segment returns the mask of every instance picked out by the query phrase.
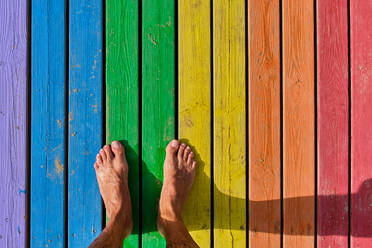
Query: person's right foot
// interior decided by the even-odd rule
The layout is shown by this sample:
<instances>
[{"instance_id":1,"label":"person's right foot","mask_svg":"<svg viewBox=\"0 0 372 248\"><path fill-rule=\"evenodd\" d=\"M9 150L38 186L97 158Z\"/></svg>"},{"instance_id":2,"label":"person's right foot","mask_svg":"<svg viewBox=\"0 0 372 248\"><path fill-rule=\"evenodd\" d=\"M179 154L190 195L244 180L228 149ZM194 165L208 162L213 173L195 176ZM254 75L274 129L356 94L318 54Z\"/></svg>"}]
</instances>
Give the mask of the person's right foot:
<instances>
[{"instance_id":1,"label":"person's right foot","mask_svg":"<svg viewBox=\"0 0 372 248\"><path fill-rule=\"evenodd\" d=\"M182 222L181 213L185 202L191 190L195 175L196 162L194 159L194 154L189 146L187 146L183 143L180 144L177 140L173 140L168 145L166 149L166 156L164 164L164 180L159 203L159 211L158 226L161 225L161 221Z\"/></svg>"}]
</instances>

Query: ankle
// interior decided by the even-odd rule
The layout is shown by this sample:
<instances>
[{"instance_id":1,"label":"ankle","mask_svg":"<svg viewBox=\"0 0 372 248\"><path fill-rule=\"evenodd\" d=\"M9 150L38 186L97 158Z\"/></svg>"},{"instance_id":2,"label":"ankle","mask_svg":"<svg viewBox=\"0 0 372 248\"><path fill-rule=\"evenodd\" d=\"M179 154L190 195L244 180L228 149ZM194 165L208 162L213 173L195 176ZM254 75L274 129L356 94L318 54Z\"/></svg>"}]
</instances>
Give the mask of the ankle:
<instances>
[{"instance_id":1,"label":"ankle","mask_svg":"<svg viewBox=\"0 0 372 248\"><path fill-rule=\"evenodd\" d=\"M181 211L178 211L170 207L165 207L167 208L161 207L163 208L159 208L159 212L158 215L160 219L171 222L183 222L181 215Z\"/></svg>"},{"instance_id":2,"label":"ankle","mask_svg":"<svg viewBox=\"0 0 372 248\"><path fill-rule=\"evenodd\" d=\"M131 214L120 212L116 212L111 214L111 217L109 217L109 221L106 227L110 227L115 234L119 236L123 239L130 235L131 231L132 233L133 224L131 216Z\"/></svg>"},{"instance_id":3,"label":"ankle","mask_svg":"<svg viewBox=\"0 0 372 248\"><path fill-rule=\"evenodd\" d=\"M167 239L171 238L175 235L177 234L177 230L182 230L186 229L182 219L169 220L168 218L162 218L159 214L157 222L158 231Z\"/></svg>"},{"instance_id":4,"label":"ankle","mask_svg":"<svg viewBox=\"0 0 372 248\"><path fill-rule=\"evenodd\" d=\"M192 238L182 220L175 221L171 221L163 219L159 216L158 219L158 229L161 235L163 235L166 240L167 246L168 247L193 247L197 248L199 247Z\"/></svg>"}]
</instances>

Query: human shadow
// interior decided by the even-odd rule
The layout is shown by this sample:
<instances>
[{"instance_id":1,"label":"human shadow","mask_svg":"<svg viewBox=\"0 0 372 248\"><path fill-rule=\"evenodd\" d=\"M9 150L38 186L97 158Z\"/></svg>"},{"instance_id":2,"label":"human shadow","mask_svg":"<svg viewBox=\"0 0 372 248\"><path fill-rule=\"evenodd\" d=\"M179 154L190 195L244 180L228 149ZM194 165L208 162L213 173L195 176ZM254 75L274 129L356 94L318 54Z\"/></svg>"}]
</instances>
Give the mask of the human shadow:
<instances>
[{"instance_id":1,"label":"human shadow","mask_svg":"<svg viewBox=\"0 0 372 248\"><path fill-rule=\"evenodd\" d=\"M248 200L223 194L214 183L213 188L214 198L221 202L226 202L232 207L225 212L247 209L249 213L249 230L253 232L272 233L280 234L283 225L283 233L289 235L301 235L310 236L315 235L314 225L307 225L303 220L305 215L315 216L315 196L307 196L259 201ZM318 211L318 225L317 234L323 236L335 235L344 236L349 236L349 196L352 203L352 215L358 217L358 220L351 230L351 235L357 237L372 237L372 178L363 182L356 193L349 195L317 195ZM143 161L139 162L138 154L130 147L126 141L121 140L125 147L129 168L129 185L133 207L134 225L133 233L138 235L139 225L139 184L143 181L139 177L139 166L142 165L142 178L147 178L142 184L142 195L146 198L146 205L142 205L142 233L157 231L156 220L158 209L158 203L162 186L161 179L154 176ZM194 222L188 222L187 226L190 231L210 229L210 225L201 225L201 223L210 223L211 215L204 209L202 204L193 204L192 214ZM214 229L241 230L246 230L246 217L244 212L240 218L226 218L226 221L214 221ZM204 186L209 192L211 180L204 170L205 163L201 159L195 147L191 147L198 163L195 182L200 184L193 186ZM206 201L194 193L195 189L193 189L187 201ZM280 214L283 205L283 212L289 216L288 221L284 217L284 222L282 226ZM319 209L326 209L326 211L319 211ZM181 141L188 144L187 140ZM158 165L162 168L163 164Z\"/></svg>"}]
</instances>

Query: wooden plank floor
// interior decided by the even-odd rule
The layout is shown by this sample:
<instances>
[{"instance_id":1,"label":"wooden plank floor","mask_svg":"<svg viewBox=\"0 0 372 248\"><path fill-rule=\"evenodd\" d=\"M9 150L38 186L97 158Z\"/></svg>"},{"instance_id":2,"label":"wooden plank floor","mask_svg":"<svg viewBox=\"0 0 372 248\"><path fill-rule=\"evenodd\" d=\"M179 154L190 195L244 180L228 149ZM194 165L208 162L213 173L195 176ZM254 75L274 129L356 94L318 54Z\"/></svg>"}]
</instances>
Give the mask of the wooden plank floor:
<instances>
[{"instance_id":1,"label":"wooden plank floor","mask_svg":"<svg viewBox=\"0 0 372 248\"><path fill-rule=\"evenodd\" d=\"M372 23L372 2L368 1L352 1L350 8L350 19L351 25L350 29L351 37L351 134L352 138L351 147L351 191L352 195L351 200L351 247L370 247L372 240L372 206L371 202L372 180L372 155L371 151L372 127L372 109L370 104L372 103L372 89L371 85L372 75L371 69L372 63L372 31L371 27Z\"/></svg>"},{"instance_id":2,"label":"wooden plank floor","mask_svg":"<svg viewBox=\"0 0 372 248\"><path fill-rule=\"evenodd\" d=\"M0 207L0 247L24 247L26 243L26 193L31 189L26 189L26 177L27 149L27 117L27 61L28 57L27 50L28 35L27 24L27 18L28 8L26 0L6 0L0 2L0 171Z\"/></svg>"},{"instance_id":3,"label":"wooden plank floor","mask_svg":"<svg viewBox=\"0 0 372 248\"><path fill-rule=\"evenodd\" d=\"M283 71L282 93L283 97L282 115L283 129L283 189L283 247L294 248L298 247L307 248L314 247L315 241L315 153L315 106L314 45L314 7L313 0L306 1L284 0L282 8L283 23L282 32L283 36L282 43L283 51L282 55Z\"/></svg>"},{"instance_id":4,"label":"wooden plank floor","mask_svg":"<svg viewBox=\"0 0 372 248\"><path fill-rule=\"evenodd\" d=\"M99 234L107 222L93 167L96 154L103 145L118 139L125 146L129 167L129 184L133 208L134 230L126 240L123 247L165 247L165 241L156 228L157 206L163 179L162 167L167 143L176 137L191 146L198 162L194 186L184 209L183 218L192 236L201 247L272 247L298 248L318 247L365 248L370 247L372 236L371 172L372 126L370 71L372 63L371 39L372 35L371 14L372 4L367 1L224 0L143 0L97 0L42 1L0 0L0 178L0 247L87 247Z\"/></svg>"},{"instance_id":5,"label":"wooden plank floor","mask_svg":"<svg viewBox=\"0 0 372 248\"><path fill-rule=\"evenodd\" d=\"M349 156L348 152L349 146L349 93L348 56L348 22L347 1L343 0L337 1L319 1L317 10L318 22L317 26L318 34L317 38L318 44L317 56L318 78L318 170L318 248L337 247L348 247L349 205L347 194L349 189L349 169Z\"/></svg>"},{"instance_id":6,"label":"wooden plank floor","mask_svg":"<svg viewBox=\"0 0 372 248\"><path fill-rule=\"evenodd\" d=\"M69 0L69 72L68 105L68 154L67 185L68 197L67 201L68 233L66 233L69 247L87 247L99 234L102 224L101 198L96 180L95 172L92 166L98 152L102 145L102 25L102 0Z\"/></svg>"},{"instance_id":7,"label":"wooden plank floor","mask_svg":"<svg viewBox=\"0 0 372 248\"><path fill-rule=\"evenodd\" d=\"M211 5L209 0L180 0L178 12L179 14L179 35L178 39L179 51L179 107L178 111L179 117L179 138L190 146L194 152L197 163L198 162L194 185L194 190L192 191L184 209L183 216L186 225L195 241L202 247L209 247L211 240L212 225L211 227L212 215L211 209L212 203L211 194L212 186L211 181L212 146L211 142L212 130L211 128L212 124L211 113L212 109L211 68L211 15Z\"/></svg>"},{"instance_id":8,"label":"wooden plank floor","mask_svg":"<svg viewBox=\"0 0 372 248\"><path fill-rule=\"evenodd\" d=\"M133 227L132 235L125 240L124 246L134 248L139 246L139 224L140 219L139 210L139 192L141 183L139 171L140 162L139 155L139 104L138 49L138 5L136 1L131 1L111 0L106 2L106 109L106 142L109 144L115 140L121 141L125 147L127 160L130 165L128 180L130 191L132 207ZM127 50L131 51L129 54Z\"/></svg>"},{"instance_id":9,"label":"wooden plank floor","mask_svg":"<svg viewBox=\"0 0 372 248\"><path fill-rule=\"evenodd\" d=\"M232 1L228 4L223 0L214 1L213 10L213 73L214 77L213 84L213 143L213 175L214 183L213 187L214 203L213 223L214 239L214 247L226 248L231 247L244 247L246 243L246 206L246 155L246 112L245 55L245 1Z\"/></svg>"},{"instance_id":10,"label":"wooden plank floor","mask_svg":"<svg viewBox=\"0 0 372 248\"><path fill-rule=\"evenodd\" d=\"M31 70L31 113L32 117L31 124L31 202L30 206L31 238L31 247L42 247L49 245L56 247L63 247L65 238L64 227L65 172L66 136L65 120L66 114L65 110L66 102L64 93L66 89L65 66L65 56L66 52L65 41L65 33L58 30L65 30L65 4L59 1L32 1L32 44L31 59L32 65ZM47 3L50 8L44 8Z\"/></svg>"},{"instance_id":11,"label":"wooden plank floor","mask_svg":"<svg viewBox=\"0 0 372 248\"><path fill-rule=\"evenodd\" d=\"M142 193L142 247L165 247L165 240L157 231L156 224L158 212L156 208L160 195L163 178L163 163L165 156L165 147L171 140L175 138L175 34L175 2L172 0L144 0L142 3Z\"/></svg>"},{"instance_id":12,"label":"wooden plank floor","mask_svg":"<svg viewBox=\"0 0 372 248\"><path fill-rule=\"evenodd\" d=\"M280 72L281 68L280 61L280 6L279 1L266 1L257 0L249 2L248 17L249 71L249 107L249 180L249 247L264 247L271 248L280 247L281 241L281 204L280 199L281 193L281 91Z\"/></svg>"}]
</instances>

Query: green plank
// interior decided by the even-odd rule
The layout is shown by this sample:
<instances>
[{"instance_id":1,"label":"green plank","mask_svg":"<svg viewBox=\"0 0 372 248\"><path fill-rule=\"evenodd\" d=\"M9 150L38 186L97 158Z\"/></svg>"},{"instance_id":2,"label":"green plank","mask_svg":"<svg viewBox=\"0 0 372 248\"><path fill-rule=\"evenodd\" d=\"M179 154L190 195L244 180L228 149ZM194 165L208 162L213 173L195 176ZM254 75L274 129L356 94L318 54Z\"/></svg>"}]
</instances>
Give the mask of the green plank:
<instances>
[{"instance_id":1,"label":"green plank","mask_svg":"<svg viewBox=\"0 0 372 248\"><path fill-rule=\"evenodd\" d=\"M156 225L158 201L161 189L163 177L163 165L165 154L165 148L169 141L173 139L175 135L175 30L174 26L175 6L175 1L171 0L143 0L142 5L142 71L142 153L142 185L143 189L142 200L142 241L143 247L165 247L165 241L157 231Z\"/></svg>"},{"instance_id":2,"label":"green plank","mask_svg":"<svg viewBox=\"0 0 372 248\"><path fill-rule=\"evenodd\" d=\"M106 101L107 135L106 139L109 144L114 140L120 140L125 146L127 158L129 166L129 185L133 210L133 219L134 225L132 234L124 242L124 247L139 247L139 241L139 159L138 155L139 147L139 126L138 97L139 93L138 82L138 4L136 0L108 0L106 3Z\"/></svg>"}]
</instances>

